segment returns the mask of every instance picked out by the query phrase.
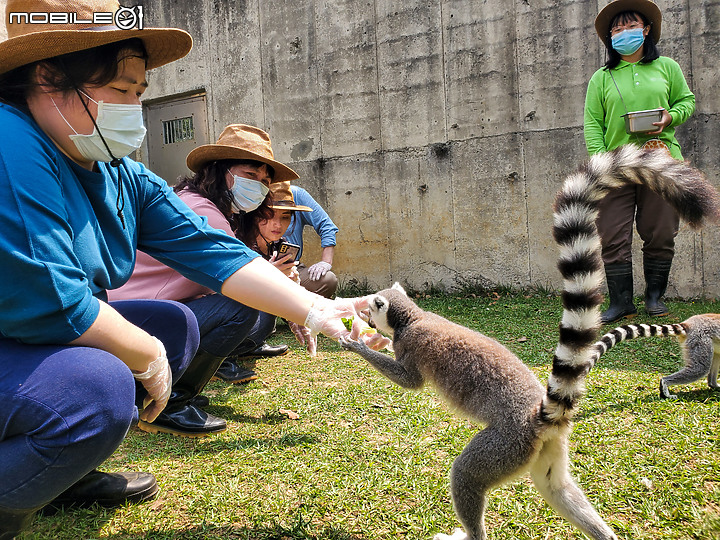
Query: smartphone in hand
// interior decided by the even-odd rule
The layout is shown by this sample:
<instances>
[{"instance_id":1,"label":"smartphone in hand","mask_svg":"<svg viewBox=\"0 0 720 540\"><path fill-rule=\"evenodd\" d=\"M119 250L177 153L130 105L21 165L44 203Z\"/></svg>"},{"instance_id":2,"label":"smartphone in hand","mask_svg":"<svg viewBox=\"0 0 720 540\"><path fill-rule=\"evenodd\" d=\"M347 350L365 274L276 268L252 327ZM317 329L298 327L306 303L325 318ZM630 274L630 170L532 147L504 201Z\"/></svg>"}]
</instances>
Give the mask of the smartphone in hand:
<instances>
[{"instance_id":1,"label":"smartphone in hand","mask_svg":"<svg viewBox=\"0 0 720 540\"><path fill-rule=\"evenodd\" d=\"M294 261L296 260L300 250L300 246L282 240L275 242L271 245L270 253L276 253L276 260L282 260L289 254L292 256L287 261Z\"/></svg>"}]
</instances>

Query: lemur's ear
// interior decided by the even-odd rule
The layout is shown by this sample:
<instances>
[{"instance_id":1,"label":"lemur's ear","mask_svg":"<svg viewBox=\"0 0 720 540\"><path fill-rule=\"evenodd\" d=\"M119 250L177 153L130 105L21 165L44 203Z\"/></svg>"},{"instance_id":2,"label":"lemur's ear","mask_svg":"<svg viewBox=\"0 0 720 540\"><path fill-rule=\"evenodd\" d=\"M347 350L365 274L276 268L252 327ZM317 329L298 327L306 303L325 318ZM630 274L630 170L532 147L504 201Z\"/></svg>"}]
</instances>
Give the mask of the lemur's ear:
<instances>
[{"instance_id":1,"label":"lemur's ear","mask_svg":"<svg viewBox=\"0 0 720 540\"><path fill-rule=\"evenodd\" d=\"M398 283L400 282L395 282L391 288L391 289L396 290L400 292L404 295L407 296L407 294L403 287Z\"/></svg>"}]
</instances>

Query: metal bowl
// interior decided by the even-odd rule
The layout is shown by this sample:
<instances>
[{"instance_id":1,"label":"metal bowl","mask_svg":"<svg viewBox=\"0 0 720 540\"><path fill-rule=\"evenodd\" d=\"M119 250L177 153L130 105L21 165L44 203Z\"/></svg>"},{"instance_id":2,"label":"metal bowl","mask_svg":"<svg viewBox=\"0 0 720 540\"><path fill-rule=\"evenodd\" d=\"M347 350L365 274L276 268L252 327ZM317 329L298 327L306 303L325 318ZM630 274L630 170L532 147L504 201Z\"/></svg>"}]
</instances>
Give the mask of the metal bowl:
<instances>
[{"instance_id":1,"label":"metal bowl","mask_svg":"<svg viewBox=\"0 0 720 540\"><path fill-rule=\"evenodd\" d=\"M631 112L622 115L625 121L625 126L627 134L636 133L644 133L653 131L657 131L658 127L653 125L653 122L657 122L661 121L662 117L663 108Z\"/></svg>"}]
</instances>

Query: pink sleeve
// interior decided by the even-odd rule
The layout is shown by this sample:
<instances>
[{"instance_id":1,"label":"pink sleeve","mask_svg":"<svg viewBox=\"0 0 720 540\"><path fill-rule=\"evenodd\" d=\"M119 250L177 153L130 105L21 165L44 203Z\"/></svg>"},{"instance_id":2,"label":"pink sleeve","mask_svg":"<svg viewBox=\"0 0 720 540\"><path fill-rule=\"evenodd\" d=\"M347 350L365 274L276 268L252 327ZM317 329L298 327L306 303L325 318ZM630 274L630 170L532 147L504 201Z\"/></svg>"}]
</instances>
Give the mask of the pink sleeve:
<instances>
[{"instance_id":1,"label":"pink sleeve","mask_svg":"<svg viewBox=\"0 0 720 540\"><path fill-rule=\"evenodd\" d=\"M162 299L180 301L185 301L213 293L212 290L189 280L174 270L164 265L148 255L138 251L136 265L130 280L119 289L108 291L109 301L137 299ZM212 202L198 194L184 190L178 195L196 214L206 217L210 226L224 231L232 236L233 232L227 219Z\"/></svg>"}]
</instances>

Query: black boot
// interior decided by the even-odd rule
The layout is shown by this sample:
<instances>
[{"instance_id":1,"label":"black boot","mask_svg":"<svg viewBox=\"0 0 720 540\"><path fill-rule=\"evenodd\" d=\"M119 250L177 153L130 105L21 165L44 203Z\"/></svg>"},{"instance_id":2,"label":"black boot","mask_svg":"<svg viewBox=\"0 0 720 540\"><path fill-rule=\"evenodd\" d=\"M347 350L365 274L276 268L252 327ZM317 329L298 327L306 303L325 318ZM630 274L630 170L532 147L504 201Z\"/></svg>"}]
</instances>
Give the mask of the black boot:
<instances>
[{"instance_id":1,"label":"black boot","mask_svg":"<svg viewBox=\"0 0 720 540\"><path fill-rule=\"evenodd\" d=\"M159 489L154 476L150 473L140 472L126 472L110 473L94 470L87 474L50 502L41 512L45 514L50 514L59 509L66 507L89 507L95 504L109 508L120 506L126 503L138 503L154 497Z\"/></svg>"},{"instance_id":2,"label":"black boot","mask_svg":"<svg viewBox=\"0 0 720 540\"><path fill-rule=\"evenodd\" d=\"M38 509L12 509L0 507L0 540L12 540L30 525Z\"/></svg>"},{"instance_id":3,"label":"black boot","mask_svg":"<svg viewBox=\"0 0 720 540\"><path fill-rule=\"evenodd\" d=\"M661 297L665 294L668 282L672 259L668 260L644 258L644 272L646 284L645 297L645 308L648 314L652 316L665 316L669 314L669 308L662 302Z\"/></svg>"},{"instance_id":4,"label":"black boot","mask_svg":"<svg viewBox=\"0 0 720 540\"><path fill-rule=\"evenodd\" d=\"M258 378L258 377L255 371L240 366L230 359L225 359L220 366L213 377L213 380L220 380L234 384L240 384L247 383Z\"/></svg>"},{"instance_id":5,"label":"black boot","mask_svg":"<svg viewBox=\"0 0 720 540\"><path fill-rule=\"evenodd\" d=\"M272 346L264 342L261 345L252 350L235 355L239 361L240 360L255 358L270 357L281 356L287 353L289 349L288 345L283 344Z\"/></svg>"},{"instance_id":6,"label":"black boot","mask_svg":"<svg viewBox=\"0 0 720 540\"><path fill-rule=\"evenodd\" d=\"M636 316L637 310L633 302L633 286L632 263L617 263L613 264L605 265L605 270L610 304L607 310L602 313L601 320L602 324L613 322L626 317L630 318Z\"/></svg>"},{"instance_id":7,"label":"black boot","mask_svg":"<svg viewBox=\"0 0 720 540\"><path fill-rule=\"evenodd\" d=\"M153 422L140 421L138 426L141 430L151 433L169 433L175 435L190 437L200 437L215 433L219 433L226 430L226 421L204 411L191 403L193 399L198 395L210 380L224 359L199 349L187 369L178 380L173 382L171 395L166 407Z\"/></svg>"}]
</instances>

